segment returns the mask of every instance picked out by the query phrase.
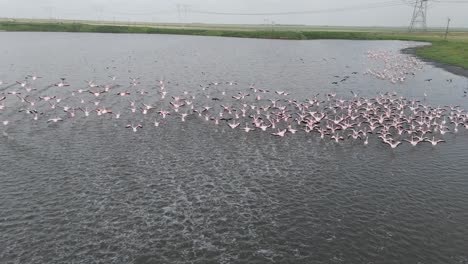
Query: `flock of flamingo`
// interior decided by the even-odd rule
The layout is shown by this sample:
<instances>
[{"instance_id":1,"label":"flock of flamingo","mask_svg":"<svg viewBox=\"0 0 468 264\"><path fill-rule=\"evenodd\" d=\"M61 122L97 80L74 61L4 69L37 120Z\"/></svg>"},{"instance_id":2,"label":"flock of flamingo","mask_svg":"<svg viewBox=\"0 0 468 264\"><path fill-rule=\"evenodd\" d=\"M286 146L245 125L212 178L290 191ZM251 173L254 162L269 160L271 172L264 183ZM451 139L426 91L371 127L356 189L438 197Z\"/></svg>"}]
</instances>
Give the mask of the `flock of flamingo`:
<instances>
[{"instance_id":1,"label":"flock of flamingo","mask_svg":"<svg viewBox=\"0 0 468 264\"><path fill-rule=\"evenodd\" d=\"M334 93L313 95L309 98L295 99L286 91L273 91L252 85L243 88L236 82L212 82L200 86L194 91L177 92L171 91L170 83L160 79L149 85L143 85L138 78L131 78L118 84L116 76L110 76L107 84L100 84L89 80L79 85L72 85L64 78L39 90L40 76L33 74L11 84L0 83L0 121L5 128L12 124L8 119L12 112L19 112L25 115L21 121L29 119L33 122L46 122L54 126L71 119L99 118L107 120L122 120L122 126L134 132L151 127L158 127L170 121L177 122L186 122L196 120L215 126L224 126L246 133L264 133L280 138L300 133L306 133L324 140L331 140L337 142L348 140L357 141L367 146L370 138L376 139L394 149L404 143L414 146L421 144L429 144L434 146L444 141L444 135L448 133L458 133L461 128L468 128L467 112L457 106L433 107L420 101L407 99L394 93L387 93L372 97L364 97L352 92L348 99L340 98ZM394 74L385 78L395 78Z\"/></svg>"},{"instance_id":2,"label":"flock of flamingo","mask_svg":"<svg viewBox=\"0 0 468 264\"><path fill-rule=\"evenodd\" d=\"M423 65L421 61L414 57L410 56L405 56L402 54L395 54L391 51L368 51L367 56L369 59L378 61L380 65L383 65L383 69L368 69L365 73L375 77L382 80L388 80L394 84L401 83L405 81L408 75L415 75L416 70L422 69Z\"/></svg>"}]
</instances>

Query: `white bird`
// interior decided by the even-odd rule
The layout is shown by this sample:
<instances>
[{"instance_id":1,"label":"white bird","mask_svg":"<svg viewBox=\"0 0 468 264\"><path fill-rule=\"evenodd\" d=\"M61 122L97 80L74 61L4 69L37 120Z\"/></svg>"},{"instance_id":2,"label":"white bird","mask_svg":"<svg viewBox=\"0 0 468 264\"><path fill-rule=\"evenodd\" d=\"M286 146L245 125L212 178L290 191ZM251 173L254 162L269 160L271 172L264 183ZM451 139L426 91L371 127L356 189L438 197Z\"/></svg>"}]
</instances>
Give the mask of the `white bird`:
<instances>
[{"instance_id":1,"label":"white bird","mask_svg":"<svg viewBox=\"0 0 468 264\"><path fill-rule=\"evenodd\" d=\"M54 86L61 87L71 86L69 84L65 82L65 78L61 78L61 81L58 83L54 84Z\"/></svg>"},{"instance_id":2,"label":"white bird","mask_svg":"<svg viewBox=\"0 0 468 264\"><path fill-rule=\"evenodd\" d=\"M48 120L47 122L49 123L50 122L56 123L60 121L64 121L62 120L64 119L58 117L49 119Z\"/></svg>"},{"instance_id":3,"label":"white bird","mask_svg":"<svg viewBox=\"0 0 468 264\"><path fill-rule=\"evenodd\" d=\"M186 118L188 114L187 113L183 113L179 115L181 115L181 121L184 122L185 122L185 118Z\"/></svg>"},{"instance_id":4,"label":"white bird","mask_svg":"<svg viewBox=\"0 0 468 264\"><path fill-rule=\"evenodd\" d=\"M35 74L32 75L28 75L28 78L29 76L32 80L36 80L43 77L38 76Z\"/></svg>"},{"instance_id":5,"label":"white bird","mask_svg":"<svg viewBox=\"0 0 468 264\"><path fill-rule=\"evenodd\" d=\"M254 130L256 129L248 127L247 123L246 126L243 128L242 128L246 133L250 131Z\"/></svg>"},{"instance_id":6,"label":"white bird","mask_svg":"<svg viewBox=\"0 0 468 264\"><path fill-rule=\"evenodd\" d=\"M424 141L424 138L419 138L418 136L415 140L414 137L413 135L411 138L411 140L405 139L403 140L409 142L412 146L416 146L419 143Z\"/></svg>"},{"instance_id":7,"label":"white bird","mask_svg":"<svg viewBox=\"0 0 468 264\"><path fill-rule=\"evenodd\" d=\"M395 148L403 142L399 141L395 141L397 142L393 141L385 140L386 141L382 141L387 144L393 149Z\"/></svg>"},{"instance_id":8,"label":"white bird","mask_svg":"<svg viewBox=\"0 0 468 264\"><path fill-rule=\"evenodd\" d=\"M133 132L137 132L137 128L141 128L144 127L140 124L136 125L136 126L132 124L130 124L125 127L127 128L132 128Z\"/></svg>"},{"instance_id":9,"label":"white bird","mask_svg":"<svg viewBox=\"0 0 468 264\"><path fill-rule=\"evenodd\" d=\"M439 143L445 142L445 140L440 140L442 139L436 140L435 137L433 137L431 141L431 139L426 139L426 141L431 143L433 147L434 146L435 146Z\"/></svg>"},{"instance_id":10,"label":"white bird","mask_svg":"<svg viewBox=\"0 0 468 264\"><path fill-rule=\"evenodd\" d=\"M230 128L234 129L240 125L240 123L233 121L231 122L233 123L228 123L229 127L232 127Z\"/></svg>"},{"instance_id":11,"label":"white bird","mask_svg":"<svg viewBox=\"0 0 468 264\"><path fill-rule=\"evenodd\" d=\"M282 130L278 129L278 131L270 134L276 136L280 137L284 137L287 131L287 129Z\"/></svg>"}]
</instances>

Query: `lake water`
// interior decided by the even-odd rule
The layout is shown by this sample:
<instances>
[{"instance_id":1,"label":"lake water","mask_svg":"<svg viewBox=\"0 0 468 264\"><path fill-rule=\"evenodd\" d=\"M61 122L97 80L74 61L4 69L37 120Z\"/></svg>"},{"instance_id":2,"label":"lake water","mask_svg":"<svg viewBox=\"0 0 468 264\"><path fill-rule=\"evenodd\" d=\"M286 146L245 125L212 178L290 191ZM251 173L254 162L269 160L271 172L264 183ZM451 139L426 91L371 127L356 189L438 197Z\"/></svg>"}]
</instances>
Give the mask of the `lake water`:
<instances>
[{"instance_id":1,"label":"lake water","mask_svg":"<svg viewBox=\"0 0 468 264\"><path fill-rule=\"evenodd\" d=\"M125 128L129 117L118 120L82 116L60 123L34 122L20 110L19 101L9 97L4 103L7 109L0 112L0 119L9 118L8 126L1 127L0 150L0 263L468 263L468 132L462 128L459 133L445 135L446 143L433 147L429 143L412 148L408 143L393 150L375 139L367 146L351 141L336 143L303 133L279 139L260 132L245 133L222 126L208 125L193 115L184 124L173 118L157 128L149 125L152 119L138 119L146 124L136 134ZM207 93L199 87L211 82L237 81L237 89L247 89L253 82L259 87L290 92L290 98L302 99L333 92L343 98L351 98L351 91L370 97L387 91L434 105L458 105L468 110L468 101L463 92L468 86L468 80L427 64L399 85L362 74L369 68L379 67L379 62L367 57L367 51L389 51L396 55L402 48L421 44L396 41L363 41L329 40L299 41L243 39L192 36L58 33L0 33L0 79L11 84L34 72L43 77L38 82L36 94L54 94L67 100L72 89L86 88L85 80L107 82L110 75L116 75L118 83L127 84L130 77L140 77L140 87L151 90L158 79L166 79L169 96L188 91L200 98ZM62 77L73 85L68 92L47 86ZM351 77L346 81L334 86L335 75ZM109 107L125 109L121 101L109 101ZM5 83L0 89L5 93L18 87L5 88ZM57 115L64 111L54 110Z\"/></svg>"}]
</instances>

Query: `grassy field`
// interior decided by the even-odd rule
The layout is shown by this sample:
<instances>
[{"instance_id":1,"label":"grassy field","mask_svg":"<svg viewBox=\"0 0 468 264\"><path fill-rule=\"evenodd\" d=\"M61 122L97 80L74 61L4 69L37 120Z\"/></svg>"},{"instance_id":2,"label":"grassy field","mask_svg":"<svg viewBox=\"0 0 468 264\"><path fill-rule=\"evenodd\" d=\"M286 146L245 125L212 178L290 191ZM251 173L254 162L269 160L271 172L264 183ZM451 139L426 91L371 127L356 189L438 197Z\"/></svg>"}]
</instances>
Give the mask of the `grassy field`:
<instances>
[{"instance_id":1,"label":"grassy field","mask_svg":"<svg viewBox=\"0 0 468 264\"><path fill-rule=\"evenodd\" d=\"M409 33L400 28L376 28L320 27L289 25L218 25L196 24L165 24L137 23L107 22L79 21L80 22L63 21L37 20L33 21L21 20L23 21L0 21L0 31L34 31L57 32L84 32L119 33L166 34L194 35L251 38L304 40L317 39L341 39L364 40L402 40L431 42L432 46L419 47L415 50L417 55L425 59L461 67L468 70L468 31L459 28L457 32L450 32L448 38L444 41L444 33L437 29L427 32Z\"/></svg>"}]
</instances>

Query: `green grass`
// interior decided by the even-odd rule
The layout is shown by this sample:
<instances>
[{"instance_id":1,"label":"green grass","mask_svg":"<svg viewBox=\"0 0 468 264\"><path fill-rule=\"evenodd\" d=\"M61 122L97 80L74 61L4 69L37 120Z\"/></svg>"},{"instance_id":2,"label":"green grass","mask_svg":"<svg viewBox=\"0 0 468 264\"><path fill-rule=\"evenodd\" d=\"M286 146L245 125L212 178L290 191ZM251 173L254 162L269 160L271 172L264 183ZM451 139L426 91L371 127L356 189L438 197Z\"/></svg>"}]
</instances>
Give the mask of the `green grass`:
<instances>
[{"instance_id":1,"label":"green grass","mask_svg":"<svg viewBox=\"0 0 468 264\"><path fill-rule=\"evenodd\" d=\"M447 63L447 64L459 66L463 67L464 69L468 69L468 42L439 41L434 41L431 46L418 48L416 51L416 55L429 60Z\"/></svg>"},{"instance_id":2,"label":"green grass","mask_svg":"<svg viewBox=\"0 0 468 264\"><path fill-rule=\"evenodd\" d=\"M444 35L442 32L430 32L410 33L402 31L383 30L368 28L336 28L297 26L279 26L271 27L259 25L253 26L244 26L238 25L232 26L196 24L183 25L179 24L158 24L114 25L102 23L97 24L85 23L56 22L44 21L28 21L20 22L2 21L0 25L0 31L31 31L54 32L85 32L108 33L129 33L152 34L168 34L214 36L249 38L278 39L303 40L322 39L380 40L394 40L423 41L432 43L432 46L416 47L416 56L434 61L462 67L468 70L468 32L451 32L447 41L443 39Z\"/></svg>"}]
</instances>

